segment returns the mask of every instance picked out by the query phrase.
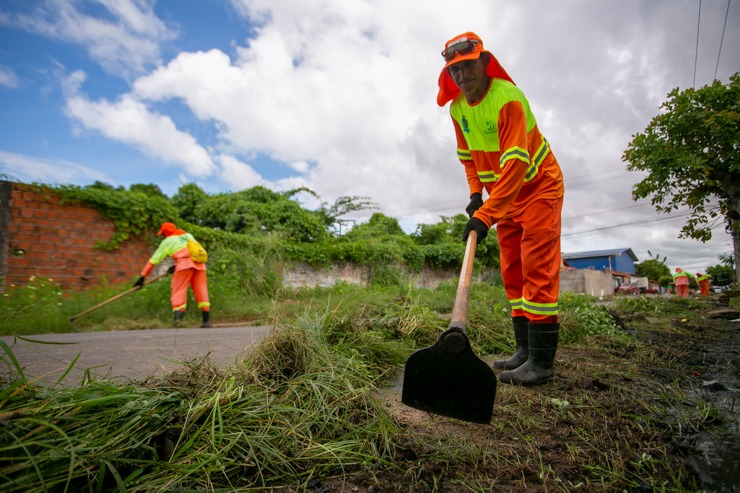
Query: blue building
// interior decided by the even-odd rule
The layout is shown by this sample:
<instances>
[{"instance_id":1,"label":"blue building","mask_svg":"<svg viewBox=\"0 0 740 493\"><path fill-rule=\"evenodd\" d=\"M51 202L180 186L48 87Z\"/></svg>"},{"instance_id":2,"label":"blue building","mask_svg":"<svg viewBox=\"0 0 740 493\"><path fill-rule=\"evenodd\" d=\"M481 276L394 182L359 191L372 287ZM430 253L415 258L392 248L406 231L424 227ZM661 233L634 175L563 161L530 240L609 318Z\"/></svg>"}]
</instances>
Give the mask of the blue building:
<instances>
[{"instance_id":1,"label":"blue building","mask_svg":"<svg viewBox=\"0 0 740 493\"><path fill-rule=\"evenodd\" d=\"M618 249L591 251L571 253L563 253L562 258L565 263L571 267L578 269L590 269L604 271L615 271L627 274L635 274L635 263L639 260L630 248L620 248Z\"/></svg>"}]
</instances>

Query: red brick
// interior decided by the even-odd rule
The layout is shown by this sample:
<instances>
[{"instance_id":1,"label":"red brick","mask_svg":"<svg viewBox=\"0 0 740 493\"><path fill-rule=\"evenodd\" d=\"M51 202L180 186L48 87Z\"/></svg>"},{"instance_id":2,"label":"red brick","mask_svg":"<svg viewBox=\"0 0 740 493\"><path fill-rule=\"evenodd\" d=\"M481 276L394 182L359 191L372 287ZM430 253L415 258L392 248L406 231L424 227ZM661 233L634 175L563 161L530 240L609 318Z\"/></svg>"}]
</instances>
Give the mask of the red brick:
<instances>
[{"instance_id":1,"label":"red brick","mask_svg":"<svg viewBox=\"0 0 740 493\"><path fill-rule=\"evenodd\" d=\"M113 252L97 249L96 244L109 242L116 229L112 221L103 219L95 209L79 204L59 204L60 198L49 190L23 184L13 184L11 191L10 216L7 233L11 239L11 248L21 248L27 251L23 257L8 256L6 284L25 284L31 276L50 278L70 289L85 289L96 286L105 278L111 283L127 282L138 273L139 263L143 264L150 254L151 248L145 240L137 240L123 244L119 250Z\"/></svg>"}]
</instances>

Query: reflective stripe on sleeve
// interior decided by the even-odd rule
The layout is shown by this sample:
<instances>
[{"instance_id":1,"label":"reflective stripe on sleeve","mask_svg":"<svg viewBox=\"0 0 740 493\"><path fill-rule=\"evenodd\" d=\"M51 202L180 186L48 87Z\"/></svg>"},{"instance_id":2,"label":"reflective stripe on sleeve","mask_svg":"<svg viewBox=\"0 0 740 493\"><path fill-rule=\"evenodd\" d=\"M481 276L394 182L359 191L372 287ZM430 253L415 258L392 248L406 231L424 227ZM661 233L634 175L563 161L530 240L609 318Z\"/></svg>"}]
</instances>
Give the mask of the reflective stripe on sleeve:
<instances>
[{"instance_id":1,"label":"reflective stripe on sleeve","mask_svg":"<svg viewBox=\"0 0 740 493\"><path fill-rule=\"evenodd\" d=\"M503 169L507 160L514 159L518 159L522 161L527 164L530 164L530 158L529 154L526 149L518 147L514 147L509 149L501 155L500 160L500 164Z\"/></svg>"},{"instance_id":2,"label":"reflective stripe on sleeve","mask_svg":"<svg viewBox=\"0 0 740 493\"><path fill-rule=\"evenodd\" d=\"M457 153L458 158L462 161L471 161L472 159L472 155L470 150L464 149L459 149L458 148Z\"/></svg>"},{"instance_id":3,"label":"reflective stripe on sleeve","mask_svg":"<svg viewBox=\"0 0 740 493\"><path fill-rule=\"evenodd\" d=\"M497 181L500 176L496 174L492 171L478 171L478 175L479 179L482 183L486 183L493 182Z\"/></svg>"},{"instance_id":4,"label":"reflective stripe on sleeve","mask_svg":"<svg viewBox=\"0 0 740 493\"><path fill-rule=\"evenodd\" d=\"M537 175L539 167L549 153L550 151L549 144L543 136L543 141L542 143L536 152L533 160L525 175L524 181L526 182L530 181Z\"/></svg>"}]
</instances>

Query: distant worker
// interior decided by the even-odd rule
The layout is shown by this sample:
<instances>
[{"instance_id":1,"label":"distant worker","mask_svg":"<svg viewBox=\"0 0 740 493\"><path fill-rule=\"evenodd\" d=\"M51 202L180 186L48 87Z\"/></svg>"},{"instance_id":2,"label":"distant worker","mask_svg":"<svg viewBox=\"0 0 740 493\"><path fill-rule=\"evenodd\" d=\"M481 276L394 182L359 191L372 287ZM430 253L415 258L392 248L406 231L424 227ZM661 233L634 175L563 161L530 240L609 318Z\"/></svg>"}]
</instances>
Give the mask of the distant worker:
<instances>
[{"instance_id":1,"label":"distant worker","mask_svg":"<svg viewBox=\"0 0 740 493\"><path fill-rule=\"evenodd\" d=\"M495 224L499 243L501 272L511 312L516 348L512 358L494 362L494 368L503 370L498 381L515 385L539 385L554 377L553 366L559 338L558 303L561 257L560 245L561 215L564 193L563 177L558 162L547 141L540 131L527 99L491 52L485 50L481 38L470 31L448 40L442 52L445 64L439 76L437 102L440 107L450 102L450 114L456 137L457 156L463 167L469 190L470 201L466 211L470 217L463 234L463 242L475 230L479 244ZM489 196L483 201L483 192Z\"/></svg>"},{"instance_id":2,"label":"distant worker","mask_svg":"<svg viewBox=\"0 0 740 493\"><path fill-rule=\"evenodd\" d=\"M684 271L680 267L675 269L676 270L673 276L674 281L677 295L683 297L688 298L689 292L690 277L689 273Z\"/></svg>"},{"instance_id":3,"label":"distant worker","mask_svg":"<svg viewBox=\"0 0 740 493\"><path fill-rule=\"evenodd\" d=\"M180 324L184 317L187 306L187 287L191 285L198 308L202 311L202 328L209 328L210 305L208 293L206 267L205 262L197 262L192 259L188 241L194 242L198 247L200 246L192 235L178 228L172 222L164 222L160 228L156 236L166 236L142 270L139 278L133 286L138 287L143 286L146 276L150 274L154 267L167 257L171 257L175 260L174 273L171 284L171 304L176 328Z\"/></svg>"},{"instance_id":4,"label":"distant worker","mask_svg":"<svg viewBox=\"0 0 740 493\"><path fill-rule=\"evenodd\" d=\"M701 296L709 296L709 291L711 275L707 274L696 273L696 279L699 286Z\"/></svg>"}]
</instances>

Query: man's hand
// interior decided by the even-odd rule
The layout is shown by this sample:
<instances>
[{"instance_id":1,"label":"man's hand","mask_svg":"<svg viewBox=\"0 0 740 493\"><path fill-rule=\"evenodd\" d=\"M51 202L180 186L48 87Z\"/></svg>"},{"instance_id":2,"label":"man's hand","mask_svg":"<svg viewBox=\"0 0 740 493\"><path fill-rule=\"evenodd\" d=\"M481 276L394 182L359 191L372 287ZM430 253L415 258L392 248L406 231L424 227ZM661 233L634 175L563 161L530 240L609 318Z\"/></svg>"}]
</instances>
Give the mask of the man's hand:
<instances>
[{"instance_id":1,"label":"man's hand","mask_svg":"<svg viewBox=\"0 0 740 493\"><path fill-rule=\"evenodd\" d=\"M469 217L472 217L473 215L484 203L482 199L482 195L479 193L475 193L470 196L470 202L465 209Z\"/></svg>"},{"instance_id":2,"label":"man's hand","mask_svg":"<svg viewBox=\"0 0 740 493\"><path fill-rule=\"evenodd\" d=\"M462 237L462 241L467 242L470 231L474 230L477 234L477 244L480 244L487 235L489 229L487 225L481 220L477 218L472 217L467 223L464 231Z\"/></svg>"},{"instance_id":3,"label":"man's hand","mask_svg":"<svg viewBox=\"0 0 740 493\"><path fill-rule=\"evenodd\" d=\"M133 287L137 287L139 288L143 287L145 279L145 277L140 276L138 280L134 283Z\"/></svg>"}]
</instances>

